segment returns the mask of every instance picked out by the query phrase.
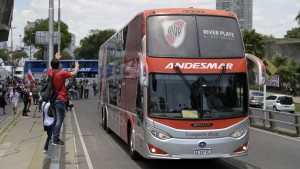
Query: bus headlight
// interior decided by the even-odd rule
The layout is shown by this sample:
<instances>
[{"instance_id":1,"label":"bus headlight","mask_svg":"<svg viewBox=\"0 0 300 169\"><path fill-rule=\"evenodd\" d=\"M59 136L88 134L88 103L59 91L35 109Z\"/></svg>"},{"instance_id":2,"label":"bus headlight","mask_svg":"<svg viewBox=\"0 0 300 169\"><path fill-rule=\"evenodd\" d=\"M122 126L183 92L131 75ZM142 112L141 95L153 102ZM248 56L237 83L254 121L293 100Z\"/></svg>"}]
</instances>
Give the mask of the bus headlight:
<instances>
[{"instance_id":1,"label":"bus headlight","mask_svg":"<svg viewBox=\"0 0 300 169\"><path fill-rule=\"evenodd\" d=\"M231 134L231 137L235 138L239 138L246 134L248 130L248 129L249 128L247 124L246 126L244 126L241 128L237 130Z\"/></svg>"},{"instance_id":2,"label":"bus headlight","mask_svg":"<svg viewBox=\"0 0 300 169\"><path fill-rule=\"evenodd\" d=\"M146 123L145 126L146 129L154 136L159 139L164 140L169 139L172 137L167 133L162 131Z\"/></svg>"}]
</instances>

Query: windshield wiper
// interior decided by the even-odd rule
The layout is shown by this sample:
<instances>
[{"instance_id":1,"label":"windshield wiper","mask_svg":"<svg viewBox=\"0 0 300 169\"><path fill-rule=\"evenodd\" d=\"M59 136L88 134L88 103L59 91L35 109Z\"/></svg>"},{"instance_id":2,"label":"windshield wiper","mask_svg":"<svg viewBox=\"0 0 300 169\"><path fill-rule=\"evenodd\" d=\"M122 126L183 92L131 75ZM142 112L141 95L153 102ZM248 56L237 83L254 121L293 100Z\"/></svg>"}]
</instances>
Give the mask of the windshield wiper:
<instances>
[{"instance_id":1,"label":"windshield wiper","mask_svg":"<svg viewBox=\"0 0 300 169\"><path fill-rule=\"evenodd\" d=\"M178 75L179 75L186 85L190 90L193 94L193 95L197 96L199 93L200 92L197 93L192 87L184 75L179 67L180 66L174 66L174 68L173 68Z\"/></svg>"},{"instance_id":2,"label":"windshield wiper","mask_svg":"<svg viewBox=\"0 0 300 169\"><path fill-rule=\"evenodd\" d=\"M221 72L218 77L216 85L213 89L211 93L210 94L211 97L214 97L218 88L219 88L222 76L225 74L227 68L225 67L227 66L222 66L222 68Z\"/></svg>"}]
</instances>

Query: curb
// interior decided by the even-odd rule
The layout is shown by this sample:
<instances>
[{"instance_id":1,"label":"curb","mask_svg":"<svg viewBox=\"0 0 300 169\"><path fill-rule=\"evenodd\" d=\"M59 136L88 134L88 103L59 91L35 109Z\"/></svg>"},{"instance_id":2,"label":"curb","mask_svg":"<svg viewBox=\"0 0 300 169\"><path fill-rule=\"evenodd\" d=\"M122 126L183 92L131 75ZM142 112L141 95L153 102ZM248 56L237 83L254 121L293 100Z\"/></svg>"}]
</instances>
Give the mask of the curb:
<instances>
[{"instance_id":1,"label":"curb","mask_svg":"<svg viewBox=\"0 0 300 169\"><path fill-rule=\"evenodd\" d=\"M55 146L52 145L52 140L50 140L47 154L44 158L43 163L43 168L41 169L63 169L66 167L64 166L65 160L65 145ZM65 139L65 135L66 131L65 126L64 127L65 120L64 120L60 134L63 140Z\"/></svg>"}]
</instances>

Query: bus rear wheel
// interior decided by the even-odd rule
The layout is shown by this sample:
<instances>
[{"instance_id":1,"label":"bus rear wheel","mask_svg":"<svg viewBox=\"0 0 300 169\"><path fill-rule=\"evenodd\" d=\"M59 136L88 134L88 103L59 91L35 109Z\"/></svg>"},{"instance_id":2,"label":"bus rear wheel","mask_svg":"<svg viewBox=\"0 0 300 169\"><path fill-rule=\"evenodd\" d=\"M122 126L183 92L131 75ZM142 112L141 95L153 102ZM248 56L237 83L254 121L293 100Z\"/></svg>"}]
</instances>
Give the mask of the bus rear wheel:
<instances>
[{"instance_id":1,"label":"bus rear wheel","mask_svg":"<svg viewBox=\"0 0 300 169\"><path fill-rule=\"evenodd\" d=\"M128 143L129 147L129 150L130 156L132 160L140 160L141 158L141 157L137 151L136 151L134 147L135 147L134 144L134 138L133 133L132 131L134 130L130 129L129 136L129 143L128 141L129 145Z\"/></svg>"}]
</instances>

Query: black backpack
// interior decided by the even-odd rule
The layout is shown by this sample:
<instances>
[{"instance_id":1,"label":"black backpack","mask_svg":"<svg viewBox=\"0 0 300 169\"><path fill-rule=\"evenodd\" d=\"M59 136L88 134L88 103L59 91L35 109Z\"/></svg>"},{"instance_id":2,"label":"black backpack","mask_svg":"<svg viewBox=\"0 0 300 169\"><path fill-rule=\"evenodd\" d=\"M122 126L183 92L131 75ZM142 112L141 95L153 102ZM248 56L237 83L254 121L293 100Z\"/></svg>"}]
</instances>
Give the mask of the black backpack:
<instances>
[{"instance_id":1,"label":"black backpack","mask_svg":"<svg viewBox=\"0 0 300 169\"><path fill-rule=\"evenodd\" d=\"M61 90L63 83L61 86L59 90L57 91L56 91L53 83L53 79L55 75L58 71L57 69L53 74L52 76L48 76L47 80L42 88L40 93L43 101L48 102L48 101L52 102L56 100L57 97L60 90Z\"/></svg>"}]
</instances>

